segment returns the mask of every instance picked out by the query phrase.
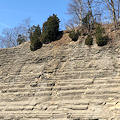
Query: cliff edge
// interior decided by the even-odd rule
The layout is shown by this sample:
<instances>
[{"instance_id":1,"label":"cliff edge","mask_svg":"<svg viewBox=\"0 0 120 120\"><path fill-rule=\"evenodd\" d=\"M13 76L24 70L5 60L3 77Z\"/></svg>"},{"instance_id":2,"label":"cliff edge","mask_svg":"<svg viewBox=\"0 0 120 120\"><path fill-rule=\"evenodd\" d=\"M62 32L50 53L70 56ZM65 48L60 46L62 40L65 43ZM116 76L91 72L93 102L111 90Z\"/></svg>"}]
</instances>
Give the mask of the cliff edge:
<instances>
[{"instance_id":1,"label":"cliff edge","mask_svg":"<svg viewBox=\"0 0 120 120\"><path fill-rule=\"evenodd\" d=\"M80 39L76 42L74 42L69 39L67 34L64 34L62 39L58 41L49 44L43 45L43 47L35 52L31 52L29 47L30 43L28 42L24 43L18 47L6 49L0 49L0 120L119 120L120 118L120 45L112 46L108 45L103 47L92 46L91 48L84 45L84 40Z\"/></svg>"}]
</instances>

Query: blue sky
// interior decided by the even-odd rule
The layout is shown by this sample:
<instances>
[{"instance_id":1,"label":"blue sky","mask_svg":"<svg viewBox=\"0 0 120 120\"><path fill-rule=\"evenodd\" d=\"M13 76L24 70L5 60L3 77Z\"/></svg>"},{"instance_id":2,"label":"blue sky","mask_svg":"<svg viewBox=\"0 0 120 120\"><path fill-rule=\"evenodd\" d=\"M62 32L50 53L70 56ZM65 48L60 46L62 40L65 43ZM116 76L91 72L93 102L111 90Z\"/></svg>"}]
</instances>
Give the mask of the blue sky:
<instances>
[{"instance_id":1,"label":"blue sky","mask_svg":"<svg viewBox=\"0 0 120 120\"><path fill-rule=\"evenodd\" d=\"M65 13L67 13L67 9L69 1L70 0L0 0L0 34L4 28L8 27L12 28L11 27L17 26L20 23L25 19L27 18L31 18L31 24L40 24L41 27L43 23L44 22L45 22L48 17L54 13L55 14L57 14L61 21L61 29L63 29L65 24L69 18L69 16Z\"/></svg>"}]
</instances>

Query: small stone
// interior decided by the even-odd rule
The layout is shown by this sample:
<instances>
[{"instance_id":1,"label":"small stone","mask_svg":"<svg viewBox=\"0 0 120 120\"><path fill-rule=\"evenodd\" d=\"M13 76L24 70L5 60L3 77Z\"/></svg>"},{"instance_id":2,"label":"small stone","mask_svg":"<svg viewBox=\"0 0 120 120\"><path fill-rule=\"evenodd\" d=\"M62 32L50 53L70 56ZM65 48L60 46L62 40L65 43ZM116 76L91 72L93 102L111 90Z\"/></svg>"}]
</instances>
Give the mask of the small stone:
<instances>
[{"instance_id":1,"label":"small stone","mask_svg":"<svg viewBox=\"0 0 120 120\"><path fill-rule=\"evenodd\" d=\"M29 86L33 87L37 87L38 85L38 83L34 82L36 83L31 83L31 85Z\"/></svg>"}]
</instances>

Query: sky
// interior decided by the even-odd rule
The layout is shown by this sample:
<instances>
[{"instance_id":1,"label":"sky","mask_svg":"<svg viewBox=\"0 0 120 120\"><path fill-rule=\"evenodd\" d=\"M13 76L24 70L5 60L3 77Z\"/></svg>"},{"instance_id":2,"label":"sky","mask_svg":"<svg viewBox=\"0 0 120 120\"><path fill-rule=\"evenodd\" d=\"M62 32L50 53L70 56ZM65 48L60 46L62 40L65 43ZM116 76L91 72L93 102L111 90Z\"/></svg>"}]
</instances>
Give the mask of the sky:
<instances>
[{"instance_id":1,"label":"sky","mask_svg":"<svg viewBox=\"0 0 120 120\"><path fill-rule=\"evenodd\" d=\"M0 0L0 34L1 34L3 29L6 28L11 28L16 26L20 24L24 20L28 18L32 19L31 20L31 25L36 24L34 25L40 24L41 28L42 26L42 24L46 21L48 17L54 13L55 15L56 13L61 22L60 25L60 29L64 29L65 26L65 22L66 24L69 18L69 15L67 14L67 10L69 2L69 0Z\"/></svg>"}]
</instances>

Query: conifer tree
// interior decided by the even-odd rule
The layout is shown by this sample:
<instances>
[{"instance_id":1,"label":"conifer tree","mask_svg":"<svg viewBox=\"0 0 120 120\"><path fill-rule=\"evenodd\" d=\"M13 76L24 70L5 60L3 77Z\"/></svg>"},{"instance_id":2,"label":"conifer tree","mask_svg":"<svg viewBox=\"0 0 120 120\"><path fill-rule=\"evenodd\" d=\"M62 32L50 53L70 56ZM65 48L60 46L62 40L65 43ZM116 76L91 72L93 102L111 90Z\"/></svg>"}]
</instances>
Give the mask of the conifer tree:
<instances>
[{"instance_id":1,"label":"conifer tree","mask_svg":"<svg viewBox=\"0 0 120 120\"><path fill-rule=\"evenodd\" d=\"M25 36L20 34L19 33L17 40L17 44L19 45L23 43L24 42L26 42Z\"/></svg>"},{"instance_id":2,"label":"conifer tree","mask_svg":"<svg viewBox=\"0 0 120 120\"><path fill-rule=\"evenodd\" d=\"M53 14L53 15L49 17L47 21L43 24L42 30L41 41L44 43L49 43L56 40L58 36L59 32L59 22L60 22L58 17L56 16L58 15Z\"/></svg>"},{"instance_id":3,"label":"conifer tree","mask_svg":"<svg viewBox=\"0 0 120 120\"><path fill-rule=\"evenodd\" d=\"M31 51L34 51L42 47L42 44L40 40L41 32L40 26L38 24L37 26L33 26L30 30L30 39L31 43L30 47Z\"/></svg>"}]
</instances>

